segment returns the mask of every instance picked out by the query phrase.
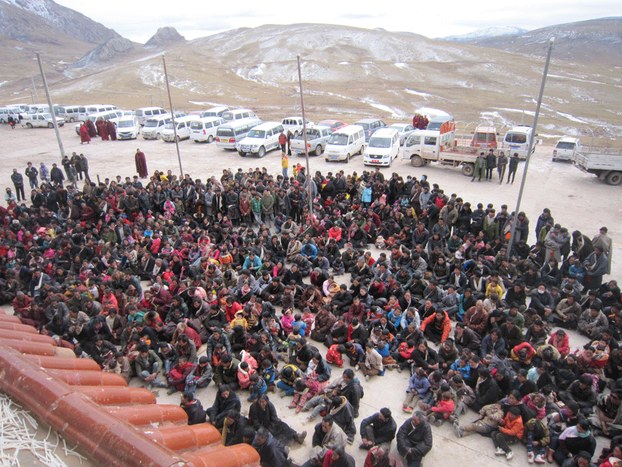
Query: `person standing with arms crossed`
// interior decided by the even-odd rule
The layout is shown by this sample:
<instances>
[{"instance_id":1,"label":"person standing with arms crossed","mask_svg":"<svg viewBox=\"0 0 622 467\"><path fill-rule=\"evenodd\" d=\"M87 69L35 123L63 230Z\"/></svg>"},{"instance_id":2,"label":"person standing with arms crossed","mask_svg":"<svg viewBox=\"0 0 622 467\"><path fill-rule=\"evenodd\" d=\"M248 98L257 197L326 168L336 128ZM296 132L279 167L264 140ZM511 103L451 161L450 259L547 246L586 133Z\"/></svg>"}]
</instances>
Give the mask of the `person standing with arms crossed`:
<instances>
[{"instance_id":1,"label":"person standing with arms crossed","mask_svg":"<svg viewBox=\"0 0 622 467\"><path fill-rule=\"evenodd\" d=\"M511 182L513 185L515 177L519 161L518 153L514 153L514 155L510 158L509 163L509 167L508 174L507 183L510 183L510 179L511 177Z\"/></svg>"}]
</instances>

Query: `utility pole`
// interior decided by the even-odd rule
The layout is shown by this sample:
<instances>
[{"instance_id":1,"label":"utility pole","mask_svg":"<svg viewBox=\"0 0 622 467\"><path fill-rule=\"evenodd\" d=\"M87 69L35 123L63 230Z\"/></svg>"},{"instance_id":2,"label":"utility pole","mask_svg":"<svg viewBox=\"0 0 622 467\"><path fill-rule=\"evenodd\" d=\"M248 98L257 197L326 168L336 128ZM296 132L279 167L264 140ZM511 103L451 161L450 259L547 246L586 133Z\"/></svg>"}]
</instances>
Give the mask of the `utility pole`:
<instances>
[{"instance_id":1,"label":"utility pole","mask_svg":"<svg viewBox=\"0 0 622 467\"><path fill-rule=\"evenodd\" d=\"M516 227L526 180L529 163L533 152L535 137L545 86L547 76L554 42L554 38L551 38L550 41L541 83L541 85L532 127L533 129L529 138L528 152L522 177L512 223L510 240L508 245L506 254L508 259L511 257L511 251L514 244L516 232Z\"/></svg>"},{"instance_id":2,"label":"utility pole","mask_svg":"<svg viewBox=\"0 0 622 467\"><path fill-rule=\"evenodd\" d=\"M300 56L297 56L297 66L299 82L300 99L301 103L301 108L303 123L303 136L304 140L305 156L307 176L307 184L308 198L309 210L310 216L313 212L313 200L311 182L311 178L309 162L309 158L307 142L306 120L304 103L302 82L301 71L301 63Z\"/></svg>"},{"instance_id":3,"label":"utility pole","mask_svg":"<svg viewBox=\"0 0 622 467\"><path fill-rule=\"evenodd\" d=\"M45 74L42 65L39 52L36 55L46 95L48 104L50 111L57 140L61 156L62 159L65 155L64 147L61 139L60 134L58 127L54 108L52 102Z\"/></svg>"},{"instance_id":4,"label":"utility pole","mask_svg":"<svg viewBox=\"0 0 622 467\"><path fill-rule=\"evenodd\" d=\"M171 95L168 76L165 58L162 54L163 65L166 84L168 96L169 106L171 114L174 133L174 137L178 159L181 178L183 179L184 175L181 156L179 146L179 142L176 127L175 117L173 108Z\"/></svg>"}]
</instances>

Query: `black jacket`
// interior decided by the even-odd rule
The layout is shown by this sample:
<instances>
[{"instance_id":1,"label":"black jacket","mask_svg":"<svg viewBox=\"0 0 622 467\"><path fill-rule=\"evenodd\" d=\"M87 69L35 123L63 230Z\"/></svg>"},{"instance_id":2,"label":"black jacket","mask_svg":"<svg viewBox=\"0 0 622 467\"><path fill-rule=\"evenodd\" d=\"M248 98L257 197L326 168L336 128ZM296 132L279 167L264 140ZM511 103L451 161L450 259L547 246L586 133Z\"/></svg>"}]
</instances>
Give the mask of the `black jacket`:
<instances>
[{"instance_id":1,"label":"black jacket","mask_svg":"<svg viewBox=\"0 0 622 467\"><path fill-rule=\"evenodd\" d=\"M373 441L375 445L392 442L395 437L397 429L396 422L392 417L387 421L383 422L379 420L379 414L377 413L366 418L361 422L360 429L361 436L365 436L365 431L367 427L372 427L374 438Z\"/></svg>"}]
</instances>

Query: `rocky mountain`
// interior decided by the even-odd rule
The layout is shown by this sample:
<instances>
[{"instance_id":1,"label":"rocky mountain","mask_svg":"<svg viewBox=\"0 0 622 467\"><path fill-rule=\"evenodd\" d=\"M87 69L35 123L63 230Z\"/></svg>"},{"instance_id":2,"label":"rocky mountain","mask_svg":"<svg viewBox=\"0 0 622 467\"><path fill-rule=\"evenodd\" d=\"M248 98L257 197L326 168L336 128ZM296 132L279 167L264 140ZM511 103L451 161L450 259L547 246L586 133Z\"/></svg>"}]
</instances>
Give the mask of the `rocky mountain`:
<instances>
[{"instance_id":1,"label":"rocky mountain","mask_svg":"<svg viewBox=\"0 0 622 467\"><path fill-rule=\"evenodd\" d=\"M100 44L108 40L119 36L114 30L107 28L76 11L60 5L51 0L0 0L0 33L13 39L22 40L31 40L38 38L38 31L33 27L36 23L35 18L57 31L82 42Z\"/></svg>"},{"instance_id":2,"label":"rocky mountain","mask_svg":"<svg viewBox=\"0 0 622 467\"><path fill-rule=\"evenodd\" d=\"M122 37L115 37L98 46L73 64L73 67L80 68L90 66L100 66L109 62L118 61L120 58L136 49L136 44Z\"/></svg>"},{"instance_id":3,"label":"rocky mountain","mask_svg":"<svg viewBox=\"0 0 622 467\"><path fill-rule=\"evenodd\" d=\"M522 28L507 26L494 26L492 27L478 29L467 34L443 37L442 40L458 42L477 43L477 42L485 39L506 36L514 36L526 33L528 31Z\"/></svg>"},{"instance_id":4,"label":"rocky mountain","mask_svg":"<svg viewBox=\"0 0 622 467\"><path fill-rule=\"evenodd\" d=\"M156 33L145 43L144 47L149 48L160 48L172 45L173 44L181 42L185 42L185 38L173 27L163 27L158 29Z\"/></svg>"},{"instance_id":5,"label":"rocky mountain","mask_svg":"<svg viewBox=\"0 0 622 467\"><path fill-rule=\"evenodd\" d=\"M618 64L622 62L622 17L612 17L571 23L567 23L543 28L518 34L476 38L469 40L470 43L482 46L495 48L510 52L541 56L547 51L540 46L547 43L551 37L555 37L554 57L574 62L595 64L602 63Z\"/></svg>"}]
</instances>

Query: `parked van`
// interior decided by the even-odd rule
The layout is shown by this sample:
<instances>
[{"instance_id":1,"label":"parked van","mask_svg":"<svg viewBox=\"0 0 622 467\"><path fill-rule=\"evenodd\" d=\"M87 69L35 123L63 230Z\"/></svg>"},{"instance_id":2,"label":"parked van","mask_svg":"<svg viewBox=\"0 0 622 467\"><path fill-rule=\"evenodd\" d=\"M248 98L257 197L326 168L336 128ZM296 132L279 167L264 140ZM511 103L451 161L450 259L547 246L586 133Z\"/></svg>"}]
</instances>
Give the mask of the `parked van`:
<instances>
[{"instance_id":1,"label":"parked van","mask_svg":"<svg viewBox=\"0 0 622 467\"><path fill-rule=\"evenodd\" d=\"M400 147L400 135L397 129L393 128L382 128L375 131L371 137L363 155L363 161L365 165L391 166L393 160L397 158Z\"/></svg>"},{"instance_id":2,"label":"parked van","mask_svg":"<svg viewBox=\"0 0 622 467\"><path fill-rule=\"evenodd\" d=\"M282 119L281 123L283 127L286 134L289 130L295 137L303 133L303 117L287 117ZM313 122L306 120L306 127L308 128L313 125Z\"/></svg>"},{"instance_id":3,"label":"parked van","mask_svg":"<svg viewBox=\"0 0 622 467\"><path fill-rule=\"evenodd\" d=\"M221 117L228 121L230 121L256 117L255 112L249 109L236 109L232 110L224 111Z\"/></svg>"},{"instance_id":4,"label":"parked van","mask_svg":"<svg viewBox=\"0 0 622 467\"><path fill-rule=\"evenodd\" d=\"M266 153L279 147L279 134L284 131L283 125L278 122L266 122L252 128L244 138L236 144L236 148L239 154L244 157L248 155L256 155L261 158L265 156Z\"/></svg>"},{"instance_id":5,"label":"parked van","mask_svg":"<svg viewBox=\"0 0 622 467\"><path fill-rule=\"evenodd\" d=\"M573 161L575 157L576 153L581 152L581 144L578 138L564 136L557 142L553 151L552 160L554 161L558 161L562 160L567 161Z\"/></svg>"},{"instance_id":6,"label":"parked van","mask_svg":"<svg viewBox=\"0 0 622 467\"><path fill-rule=\"evenodd\" d=\"M331 135L327 142L324 154L326 161L344 161L349 162L351 156L363 153L365 146L365 131L362 126L356 125L349 125L338 130Z\"/></svg>"},{"instance_id":7,"label":"parked van","mask_svg":"<svg viewBox=\"0 0 622 467\"><path fill-rule=\"evenodd\" d=\"M175 123L178 141L184 140L190 138L191 128L191 123L197 120L197 116L183 116L185 117L176 118ZM162 140L167 142L171 142L175 141L175 132L173 128L173 123L171 119L171 122L166 124L164 129L161 134Z\"/></svg>"},{"instance_id":8,"label":"parked van","mask_svg":"<svg viewBox=\"0 0 622 467\"><path fill-rule=\"evenodd\" d=\"M147 119L160 116L168 113L166 110L160 107L145 107L136 109L135 113L138 120L141 125L144 125Z\"/></svg>"},{"instance_id":9,"label":"parked van","mask_svg":"<svg viewBox=\"0 0 622 467\"><path fill-rule=\"evenodd\" d=\"M141 128L139 123L137 117L133 116L122 116L117 122L116 134L118 140L122 140L137 139Z\"/></svg>"},{"instance_id":10,"label":"parked van","mask_svg":"<svg viewBox=\"0 0 622 467\"><path fill-rule=\"evenodd\" d=\"M168 123L172 122L171 115L166 114L156 117L150 118L146 120L141 131L144 140L151 139L160 139L162 132L165 128Z\"/></svg>"},{"instance_id":11,"label":"parked van","mask_svg":"<svg viewBox=\"0 0 622 467\"><path fill-rule=\"evenodd\" d=\"M218 106L206 110L200 113L200 117L202 118L211 117L222 117L225 112L229 110L229 107L225 106Z\"/></svg>"},{"instance_id":12,"label":"parked van","mask_svg":"<svg viewBox=\"0 0 622 467\"><path fill-rule=\"evenodd\" d=\"M19 110L15 108L2 107L1 109L0 107L0 123L7 123L8 121L9 116L13 117L14 120L17 124L19 121Z\"/></svg>"},{"instance_id":13,"label":"parked van","mask_svg":"<svg viewBox=\"0 0 622 467\"><path fill-rule=\"evenodd\" d=\"M260 119L256 118L247 118L239 120L226 122L217 128L216 137L216 143L217 147L225 149L236 149L236 143L244 138L252 128L262 123Z\"/></svg>"},{"instance_id":14,"label":"parked van","mask_svg":"<svg viewBox=\"0 0 622 467\"><path fill-rule=\"evenodd\" d=\"M84 120L88 119L95 123L96 123L98 119L102 119L107 121L111 121L116 124L119 120L119 116L116 111L112 110L97 113L89 114ZM80 135L79 130L82 123L77 123L74 127L76 134Z\"/></svg>"},{"instance_id":15,"label":"parked van","mask_svg":"<svg viewBox=\"0 0 622 467\"><path fill-rule=\"evenodd\" d=\"M85 120L87 116L86 110L86 106L72 105L68 105L70 106L65 106L65 110L64 115L65 120L71 123Z\"/></svg>"},{"instance_id":16,"label":"parked van","mask_svg":"<svg viewBox=\"0 0 622 467\"><path fill-rule=\"evenodd\" d=\"M358 121L353 124L358 125L362 127L365 131L365 137L367 143L372 135L377 129L382 128L387 126L386 123L381 120L374 118L363 119Z\"/></svg>"},{"instance_id":17,"label":"parked van","mask_svg":"<svg viewBox=\"0 0 622 467\"><path fill-rule=\"evenodd\" d=\"M495 127L487 126L479 126L475 129L470 146L475 148L482 149L496 149L498 145L496 137L497 137L497 131Z\"/></svg>"},{"instance_id":18,"label":"parked van","mask_svg":"<svg viewBox=\"0 0 622 467\"><path fill-rule=\"evenodd\" d=\"M87 116L92 115L90 114L112 111L117 109L117 106L109 104L92 104L84 106L86 107L86 112Z\"/></svg>"},{"instance_id":19,"label":"parked van","mask_svg":"<svg viewBox=\"0 0 622 467\"><path fill-rule=\"evenodd\" d=\"M526 159L528 153L530 140L534 130L529 126L520 125L522 126L513 127L506 132L502 144L502 148L506 150L506 155L511 156L516 153L517 153L520 159ZM535 143L534 145L534 151L535 149Z\"/></svg>"},{"instance_id":20,"label":"parked van","mask_svg":"<svg viewBox=\"0 0 622 467\"><path fill-rule=\"evenodd\" d=\"M226 122L222 117L209 116L211 117L205 117L190 123L191 132L190 137L194 142L206 142L211 143L215 139L218 127Z\"/></svg>"}]
</instances>

